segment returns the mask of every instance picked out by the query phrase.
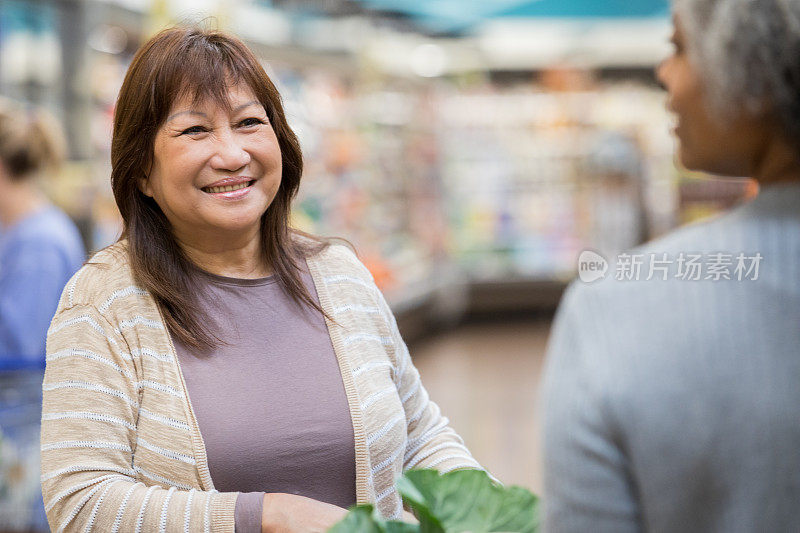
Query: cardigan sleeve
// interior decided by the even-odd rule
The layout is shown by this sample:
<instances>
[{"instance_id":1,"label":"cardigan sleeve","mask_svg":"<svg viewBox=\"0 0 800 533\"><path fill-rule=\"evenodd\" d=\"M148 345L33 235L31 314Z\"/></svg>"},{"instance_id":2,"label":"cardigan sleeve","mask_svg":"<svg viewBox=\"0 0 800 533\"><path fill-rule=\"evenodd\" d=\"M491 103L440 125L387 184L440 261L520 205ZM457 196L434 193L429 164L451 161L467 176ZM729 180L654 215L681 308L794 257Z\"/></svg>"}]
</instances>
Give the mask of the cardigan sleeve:
<instances>
[{"instance_id":1,"label":"cardigan sleeve","mask_svg":"<svg viewBox=\"0 0 800 533\"><path fill-rule=\"evenodd\" d=\"M47 360L44 380L41 443L42 491L48 520L52 531L137 531L183 532L196 531L233 533L235 505L238 494L173 487L167 489L137 481L132 458L137 445L138 385L134 360L123 336L91 304L65 305L62 297L62 303L51 324L47 338Z\"/></svg>"},{"instance_id":2,"label":"cardigan sleeve","mask_svg":"<svg viewBox=\"0 0 800 533\"><path fill-rule=\"evenodd\" d=\"M403 464L403 470L427 468L437 469L441 474L460 469L482 469L479 463L474 459L461 438L449 425L449 420L442 414L438 405L431 400L420 379L419 373L412 361L407 347L400 334L395 318L383 296L376 287L379 307L389 328L395 353L395 382L402 405L405 412L407 429L407 442Z\"/></svg>"}]
</instances>

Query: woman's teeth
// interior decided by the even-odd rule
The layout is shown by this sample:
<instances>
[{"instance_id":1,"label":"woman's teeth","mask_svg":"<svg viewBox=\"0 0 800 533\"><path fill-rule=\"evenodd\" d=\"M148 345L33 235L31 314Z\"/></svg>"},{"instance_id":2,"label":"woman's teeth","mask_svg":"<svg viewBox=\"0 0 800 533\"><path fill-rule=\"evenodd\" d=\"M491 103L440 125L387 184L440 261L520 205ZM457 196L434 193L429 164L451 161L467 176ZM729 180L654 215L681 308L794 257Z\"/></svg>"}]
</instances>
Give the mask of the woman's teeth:
<instances>
[{"instance_id":1,"label":"woman's teeth","mask_svg":"<svg viewBox=\"0 0 800 533\"><path fill-rule=\"evenodd\" d=\"M208 187L204 188L205 191L213 194L216 193L229 192L245 188L250 185L251 182L243 182L243 183L232 185L216 187Z\"/></svg>"}]
</instances>

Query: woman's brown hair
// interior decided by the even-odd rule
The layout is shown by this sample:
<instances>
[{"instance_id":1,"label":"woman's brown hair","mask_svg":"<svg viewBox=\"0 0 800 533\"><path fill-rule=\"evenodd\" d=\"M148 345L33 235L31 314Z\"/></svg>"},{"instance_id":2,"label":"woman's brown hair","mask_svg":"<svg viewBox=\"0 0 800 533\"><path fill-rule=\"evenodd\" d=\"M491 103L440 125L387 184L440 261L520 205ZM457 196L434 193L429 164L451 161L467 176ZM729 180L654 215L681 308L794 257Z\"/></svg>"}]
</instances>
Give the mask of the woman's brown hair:
<instances>
[{"instance_id":1,"label":"woman's brown hair","mask_svg":"<svg viewBox=\"0 0 800 533\"><path fill-rule=\"evenodd\" d=\"M139 184L152 164L155 135L165 120L174 101L184 96L191 96L197 103L209 98L229 110L228 89L242 82L249 87L266 111L279 143L282 159L282 177L278 193L261 219L262 259L269 265L285 292L299 305L305 304L325 314L301 282L299 261L325 248L327 242L290 230L288 221L291 202L299 187L303 166L302 155L298 139L287 124L279 93L253 53L238 39L223 32L194 27L175 27L161 31L138 50L126 74L116 105L111 153L113 193L124 223L121 239L126 239L130 263L137 282L152 294L171 333L186 345L206 350L218 344L219 339L209 326L199 306L192 276L192 264L173 236L169 222L154 200L140 192Z\"/></svg>"}]
</instances>

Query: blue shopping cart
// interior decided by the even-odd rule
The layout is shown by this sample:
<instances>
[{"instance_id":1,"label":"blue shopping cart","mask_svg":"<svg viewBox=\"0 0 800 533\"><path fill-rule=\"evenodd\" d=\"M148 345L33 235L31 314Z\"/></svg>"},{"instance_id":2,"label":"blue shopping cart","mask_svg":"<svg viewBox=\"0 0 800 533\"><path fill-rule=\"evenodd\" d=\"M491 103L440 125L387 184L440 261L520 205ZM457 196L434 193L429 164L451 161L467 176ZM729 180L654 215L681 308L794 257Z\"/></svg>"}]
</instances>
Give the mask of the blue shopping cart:
<instances>
[{"instance_id":1,"label":"blue shopping cart","mask_svg":"<svg viewBox=\"0 0 800 533\"><path fill-rule=\"evenodd\" d=\"M40 425L42 402L42 385L45 361L11 360L0 358L0 532L49 532L42 499L40 480Z\"/></svg>"}]
</instances>

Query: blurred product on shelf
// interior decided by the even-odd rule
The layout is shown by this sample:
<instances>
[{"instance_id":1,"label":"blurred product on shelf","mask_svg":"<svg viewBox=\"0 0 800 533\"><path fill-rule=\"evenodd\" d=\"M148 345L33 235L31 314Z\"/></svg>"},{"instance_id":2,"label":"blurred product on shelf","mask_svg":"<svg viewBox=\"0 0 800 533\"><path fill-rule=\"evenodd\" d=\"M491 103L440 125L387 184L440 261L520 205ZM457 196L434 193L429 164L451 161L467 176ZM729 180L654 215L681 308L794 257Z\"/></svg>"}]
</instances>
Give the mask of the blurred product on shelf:
<instances>
[{"instance_id":1,"label":"blurred product on shelf","mask_svg":"<svg viewBox=\"0 0 800 533\"><path fill-rule=\"evenodd\" d=\"M431 294L437 281L437 266L446 259L447 225L441 207L444 201L438 173L436 144L430 122L422 118L431 115L425 93L413 87L402 89L380 86L373 88L347 87L344 81L329 74L314 73L305 78L292 77L297 85L291 93L302 112L295 120L308 165L293 217L299 228L315 233L340 236L352 242L395 309L412 306L421 295Z\"/></svg>"},{"instance_id":2,"label":"blurred product on shelf","mask_svg":"<svg viewBox=\"0 0 800 533\"><path fill-rule=\"evenodd\" d=\"M594 248L604 253L615 253L636 245L649 236L650 218L670 216L672 205L665 212L648 208L647 194L656 189L668 189L674 173L669 136L658 136L653 125L662 124L665 113L659 91L643 86L597 83L590 89L555 92L537 84L514 87L486 86L453 94L443 101L444 110L440 128L448 206L455 234L452 249L472 279L502 279L510 276L525 279L566 280L573 276L578 254L584 248ZM664 220L653 220L654 227L665 226Z\"/></svg>"},{"instance_id":3,"label":"blurred product on shelf","mask_svg":"<svg viewBox=\"0 0 800 533\"><path fill-rule=\"evenodd\" d=\"M617 253L673 226L676 212L671 138L662 132L666 116L660 91L643 85L594 82L591 88L570 89L552 93L543 84L503 85L482 77L468 85L451 79L421 86L387 78L382 84L348 84L335 74L293 74L291 96L300 111L298 128L310 165L295 211L295 223L309 231L343 236L354 243L394 306L402 309L439 288L457 283L516 279L522 281L566 281L574 274L577 256L583 248L594 248L604 253ZM393 293L410 293L414 296L402 302L392 298Z\"/></svg>"}]
</instances>

